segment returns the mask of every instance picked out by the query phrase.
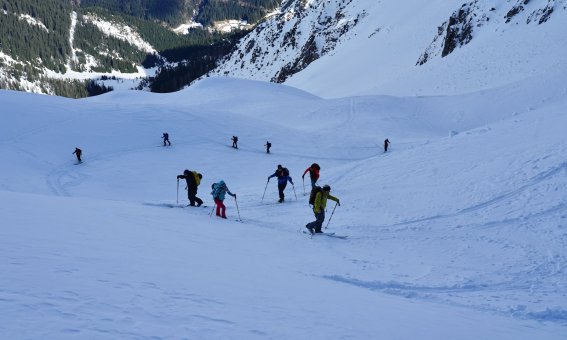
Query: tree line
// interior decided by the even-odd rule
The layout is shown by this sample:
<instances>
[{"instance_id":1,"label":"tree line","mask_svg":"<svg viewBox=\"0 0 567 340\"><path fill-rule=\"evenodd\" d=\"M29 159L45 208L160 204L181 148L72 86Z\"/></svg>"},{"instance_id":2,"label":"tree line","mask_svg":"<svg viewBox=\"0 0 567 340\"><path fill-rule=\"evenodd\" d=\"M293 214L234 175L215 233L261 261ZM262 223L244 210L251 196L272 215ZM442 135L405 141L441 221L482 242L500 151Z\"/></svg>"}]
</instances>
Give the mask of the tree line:
<instances>
[{"instance_id":1,"label":"tree line","mask_svg":"<svg viewBox=\"0 0 567 340\"><path fill-rule=\"evenodd\" d=\"M249 32L243 31L237 31L225 36L224 39L218 41L212 44L191 46L161 52L164 56L173 55L182 55L186 57L186 61L181 63L176 66L166 66L161 68L155 77L149 79L149 86L152 92L173 92L179 90L207 73L217 66L218 61L234 49L238 41Z\"/></svg>"},{"instance_id":2,"label":"tree line","mask_svg":"<svg viewBox=\"0 0 567 340\"><path fill-rule=\"evenodd\" d=\"M194 17L195 21L207 26L216 21L235 19L245 20L251 23L256 23L262 19L266 13L278 7L282 0L240 0L236 1L218 0L81 0L80 7L85 9L98 8L103 8L110 11L123 14L145 20L158 20L166 23L171 26L176 26ZM198 14L193 15L194 11Z\"/></svg>"},{"instance_id":3,"label":"tree line","mask_svg":"<svg viewBox=\"0 0 567 340\"><path fill-rule=\"evenodd\" d=\"M70 15L72 8L70 1L50 0L1 0L3 13L0 13L0 50L14 59L30 62L37 66L43 66L53 70L61 72L65 70L65 60L70 55L69 34L69 28L71 24L71 19ZM21 15L28 15L40 24L35 25L27 22Z\"/></svg>"},{"instance_id":4,"label":"tree line","mask_svg":"<svg viewBox=\"0 0 567 340\"><path fill-rule=\"evenodd\" d=\"M50 87L59 95L74 97L97 92L87 90L87 84L82 82L70 82L68 86L63 85L64 80L48 80L43 75L43 67L63 74L71 55L70 36L71 14L74 9L79 13L74 37L75 59L69 63L74 71L86 71L92 55L97 65L89 65L94 72L108 72L116 70L126 73L137 72L136 65L142 65L148 68L163 65L165 61L179 64L179 67L162 67L156 77L149 80L151 90L157 92L168 92L177 90L211 70L221 58L229 52L246 32L242 31L225 34L198 28L192 29L188 35L178 35L160 23L146 18L173 20L165 14L169 11L177 11L181 6L201 5L203 22L232 18L248 19L263 16L267 9L277 6L280 0L244 0L227 2L223 0L179 0L83 0L74 2L59 0L0 0L1 5L0 20L0 51L15 59L16 63L8 64L0 62L0 66L8 76L14 79L46 82L46 93ZM93 24L83 19L84 14L93 14L107 21L119 23L133 28L158 51L157 55L150 55L126 41L108 36ZM0 82L0 88L18 88L10 81ZM29 15L38 24L30 24L22 15Z\"/></svg>"},{"instance_id":5,"label":"tree line","mask_svg":"<svg viewBox=\"0 0 567 340\"><path fill-rule=\"evenodd\" d=\"M254 24L262 20L263 17L270 11L276 8L282 0L244 0L236 1L214 0L204 0L199 8L199 11L194 20L206 26L210 26L213 22L234 19L244 20L250 23Z\"/></svg>"}]
</instances>

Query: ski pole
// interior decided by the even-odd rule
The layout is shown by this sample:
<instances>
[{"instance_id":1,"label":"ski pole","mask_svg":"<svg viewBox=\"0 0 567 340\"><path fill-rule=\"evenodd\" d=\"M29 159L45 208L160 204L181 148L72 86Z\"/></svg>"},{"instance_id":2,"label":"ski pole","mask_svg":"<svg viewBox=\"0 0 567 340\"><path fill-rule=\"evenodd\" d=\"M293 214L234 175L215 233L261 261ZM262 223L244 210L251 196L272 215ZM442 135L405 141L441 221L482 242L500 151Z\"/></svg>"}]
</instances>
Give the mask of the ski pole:
<instances>
[{"instance_id":1,"label":"ski pole","mask_svg":"<svg viewBox=\"0 0 567 340\"><path fill-rule=\"evenodd\" d=\"M179 193L179 179L177 179L177 196L176 203L178 206L179 202L179 197L178 199Z\"/></svg>"},{"instance_id":2,"label":"ski pole","mask_svg":"<svg viewBox=\"0 0 567 340\"><path fill-rule=\"evenodd\" d=\"M239 209L236 196L234 197L236 205L239 218L239 221L243 221L242 220L240 216Z\"/></svg>"},{"instance_id":3,"label":"ski pole","mask_svg":"<svg viewBox=\"0 0 567 340\"><path fill-rule=\"evenodd\" d=\"M297 201L298 200L296 192L294 185L293 183L292 185L293 189L296 200Z\"/></svg>"},{"instance_id":4,"label":"ski pole","mask_svg":"<svg viewBox=\"0 0 567 340\"><path fill-rule=\"evenodd\" d=\"M304 197L306 195L305 188L304 177L302 177L303 187Z\"/></svg>"},{"instance_id":5,"label":"ski pole","mask_svg":"<svg viewBox=\"0 0 567 340\"><path fill-rule=\"evenodd\" d=\"M266 184L266 185L262 198L262 203L266 192L269 181L269 178Z\"/></svg>"},{"instance_id":6,"label":"ski pole","mask_svg":"<svg viewBox=\"0 0 567 340\"><path fill-rule=\"evenodd\" d=\"M326 227L324 228L327 229L333 216L335 210L338 204L337 202L335 205L335 206L332 211L331 215L329 219Z\"/></svg>"},{"instance_id":7,"label":"ski pole","mask_svg":"<svg viewBox=\"0 0 567 340\"><path fill-rule=\"evenodd\" d=\"M211 212L210 213L209 215L211 218L214 211L216 203L215 201L215 204L213 204Z\"/></svg>"}]
</instances>

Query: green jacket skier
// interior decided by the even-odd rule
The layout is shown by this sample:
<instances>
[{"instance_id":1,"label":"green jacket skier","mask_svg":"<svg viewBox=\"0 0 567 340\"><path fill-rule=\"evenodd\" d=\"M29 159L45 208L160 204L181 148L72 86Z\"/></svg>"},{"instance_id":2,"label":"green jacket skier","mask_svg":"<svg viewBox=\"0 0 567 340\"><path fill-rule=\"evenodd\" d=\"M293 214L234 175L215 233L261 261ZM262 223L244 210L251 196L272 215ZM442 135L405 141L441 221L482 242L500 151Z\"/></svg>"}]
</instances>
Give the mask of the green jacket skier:
<instances>
[{"instance_id":1,"label":"green jacket skier","mask_svg":"<svg viewBox=\"0 0 567 340\"><path fill-rule=\"evenodd\" d=\"M331 189L329 185L324 185L322 189L318 192L317 192L313 206L313 210L316 220L307 224L306 227L311 233L322 233L322 227L325 217L325 210L328 198L334 201L340 206L340 202L338 198L329 194Z\"/></svg>"}]
</instances>

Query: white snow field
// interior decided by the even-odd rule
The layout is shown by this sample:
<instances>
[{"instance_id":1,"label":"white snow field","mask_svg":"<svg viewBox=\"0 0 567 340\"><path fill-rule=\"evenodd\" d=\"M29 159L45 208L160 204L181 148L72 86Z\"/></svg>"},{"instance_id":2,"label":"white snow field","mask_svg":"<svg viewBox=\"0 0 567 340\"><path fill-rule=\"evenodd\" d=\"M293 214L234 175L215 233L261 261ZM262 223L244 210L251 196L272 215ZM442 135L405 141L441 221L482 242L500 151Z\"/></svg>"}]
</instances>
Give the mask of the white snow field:
<instances>
[{"instance_id":1,"label":"white snow field","mask_svg":"<svg viewBox=\"0 0 567 340\"><path fill-rule=\"evenodd\" d=\"M551 77L531 78L499 88L462 95L430 97L369 96L323 99L290 87L254 81L210 77L178 93L116 92L89 99L73 100L0 90L0 225L0 333L4 339L554 339L567 339L567 97L566 72ZM320 184L329 184L340 201L326 231L349 237L345 239L304 235L304 225L314 219L303 189L301 174L313 161L322 165ZM185 169L196 170L204 175L198 194L209 208L183 207L188 203L182 182L179 186L180 207L176 205L177 176ZM211 216L211 183L223 179L237 196L239 213L232 197L226 198L228 221ZM296 186L286 188L286 202L278 205L275 179L265 185L279 163L289 168ZM84 163L75 165L74 147L82 148ZM161 133L169 133L173 146L161 147ZM230 148L232 134L240 136L239 149ZM382 143L388 137L392 143L389 153L383 153ZM266 139L273 143L271 155L264 152ZM329 200L326 223L336 205Z\"/></svg>"}]
</instances>

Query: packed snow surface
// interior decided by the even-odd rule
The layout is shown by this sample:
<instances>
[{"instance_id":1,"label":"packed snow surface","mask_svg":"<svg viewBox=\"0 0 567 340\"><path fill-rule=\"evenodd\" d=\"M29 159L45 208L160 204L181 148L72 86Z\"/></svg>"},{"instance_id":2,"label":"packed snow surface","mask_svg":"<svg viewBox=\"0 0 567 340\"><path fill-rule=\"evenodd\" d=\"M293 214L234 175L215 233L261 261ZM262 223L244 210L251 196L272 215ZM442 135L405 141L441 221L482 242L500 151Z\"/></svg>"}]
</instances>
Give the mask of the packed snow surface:
<instances>
[{"instance_id":1,"label":"packed snow surface","mask_svg":"<svg viewBox=\"0 0 567 340\"><path fill-rule=\"evenodd\" d=\"M0 130L0 273L0 334L7 339L131 339L135 338L254 339L565 339L567 332L567 127L565 72L552 77L534 78L502 87L463 95L428 97L365 96L326 100L284 85L212 77L178 93L116 92L89 99L73 100L6 91L0 92L2 107ZM327 231L348 237L343 239L303 234L305 224L315 219L308 205L308 175L303 188L302 173L313 161L321 165L320 184L330 184L341 205L329 201L325 224L330 220ZM185 168L203 173L199 194L208 208L187 207L185 184L175 179ZM238 198L226 197L228 220L211 216L210 184L223 179ZM276 180L266 181L279 163L289 168L295 186L287 185L285 203L277 204ZM75 164L74 147L83 149L83 164ZM172 147L161 147L162 132L169 132ZM239 149L230 148L232 135L240 136ZM382 144L387 137L393 144L384 154ZM267 140L273 144L270 155L263 148Z\"/></svg>"}]
</instances>

